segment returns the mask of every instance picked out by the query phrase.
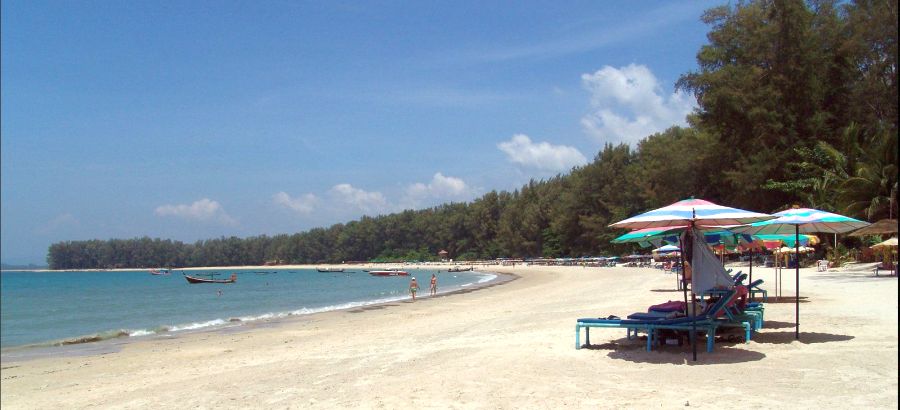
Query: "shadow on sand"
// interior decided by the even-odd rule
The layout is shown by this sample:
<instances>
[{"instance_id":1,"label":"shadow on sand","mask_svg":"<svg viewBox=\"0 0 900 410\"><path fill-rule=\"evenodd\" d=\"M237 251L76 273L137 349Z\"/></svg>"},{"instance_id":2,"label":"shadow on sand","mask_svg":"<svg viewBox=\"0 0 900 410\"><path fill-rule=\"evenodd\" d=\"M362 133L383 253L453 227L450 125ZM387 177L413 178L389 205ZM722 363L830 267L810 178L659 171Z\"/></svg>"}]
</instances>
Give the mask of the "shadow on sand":
<instances>
[{"instance_id":1,"label":"shadow on sand","mask_svg":"<svg viewBox=\"0 0 900 410\"><path fill-rule=\"evenodd\" d=\"M753 342L764 344L789 344L796 341L805 344L809 344L835 342L840 342L852 340L856 336L814 332L800 332L799 341L795 337L795 331L768 332L764 331L755 334L753 337ZM765 326L768 326L769 322L766 322Z\"/></svg>"},{"instance_id":2,"label":"shadow on sand","mask_svg":"<svg viewBox=\"0 0 900 410\"><path fill-rule=\"evenodd\" d=\"M764 329L792 329L797 325L793 322L786 322L766 320L763 325Z\"/></svg>"},{"instance_id":3,"label":"shadow on sand","mask_svg":"<svg viewBox=\"0 0 900 410\"><path fill-rule=\"evenodd\" d=\"M678 346L655 346L652 352L646 351L646 338L642 337L637 340L629 340L625 338L598 345L584 345L582 349L608 351L607 356L613 359L622 360L638 363L704 365L744 363L762 360L765 356L763 353L730 347L743 342L727 342L717 337L713 352L707 354L704 337L699 338L697 361L692 361L692 349L688 343Z\"/></svg>"},{"instance_id":4,"label":"shadow on sand","mask_svg":"<svg viewBox=\"0 0 900 410\"><path fill-rule=\"evenodd\" d=\"M780 304L787 303L794 304L797 299L795 296L769 296L766 301L763 301L761 297L754 298L754 300L762 302L764 304ZM807 296L799 296L799 303L809 303L810 301Z\"/></svg>"}]
</instances>

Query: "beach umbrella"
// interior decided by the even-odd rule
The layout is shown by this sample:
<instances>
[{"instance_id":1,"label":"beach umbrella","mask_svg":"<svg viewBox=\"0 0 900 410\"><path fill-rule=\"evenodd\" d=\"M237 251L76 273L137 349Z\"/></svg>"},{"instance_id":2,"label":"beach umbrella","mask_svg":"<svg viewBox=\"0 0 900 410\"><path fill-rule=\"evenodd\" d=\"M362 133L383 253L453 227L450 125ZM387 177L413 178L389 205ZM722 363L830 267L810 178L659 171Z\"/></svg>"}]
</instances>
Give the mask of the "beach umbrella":
<instances>
[{"instance_id":1,"label":"beach umbrella","mask_svg":"<svg viewBox=\"0 0 900 410\"><path fill-rule=\"evenodd\" d=\"M676 246L672 245L666 245L661 247L660 247L653 250L654 252L661 253L666 253L671 252L680 251L680 248Z\"/></svg>"},{"instance_id":2,"label":"beach umbrella","mask_svg":"<svg viewBox=\"0 0 900 410\"><path fill-rule=\"evenodd\" d=\"M690 229L697 227L739 225L768 220L775 216L722 206L705 200L690 198L611 224L609 227L629 229L638 229L668 227L686 227ZM694 340L696 333L696 324L694 321L691 336L693 351L693 359L696 360L696 344ZM687 293L686 286L684 286L684 298L687 305ZM692 286L692 301L694 297L693 293L696 288ZM692 275L692 284L697 275Z\"/></svg>"},{"instance_id":3,"label":"beach umbrella","mask_svg":"<svg viewBox=\"0 0 900 410\"><path fill-rule=\"evenodd\" d=\"M711 202L699 199L688 199L608 225L615 228L640 229L658 227L702 227L736 225L740 225L772 219L771 215L759 213L718 205Z\"/></svg>"},{"instance_id":4,"label":"beach umbrella","mask_svg":"<svg viewBox=\"0 0 900 410\"><path fill-rule=\"evenodd\" d=\"M871 248L893 247L897 247L898 245L898 237L894 237L879 243L871 246Z\"/></svg>"},{"instance_id":5,"label":"beach umbrella","mask_svg":"<svg viewBox=\"0 0 900 410\"><path fill-rule=\"evenodd\" d=\"M773 214L777 218L755 223L748 226L735 228L739 232L754 234L786 234L793 233L795 237L795 251L799 253L800 243L800 233L843 233L859 229L869 225L869 223L845 216L814 209L796 207ZM795 273L795 313L796 321L795 338L799 340L799 255Z\"/></svg>"},{"instance_id":6,"label":"beach umbrella","mask_svg":"<svg viewBox=\"0 0 900 410\"><path fill-rule=\"evenodd\" d=\"M678 228L685 228L683 227L666 227L662 228L649 228L633 230L616 238L611 241L613 243L637 243L642 247L647 247L653 244L653 245L660 246L666 233Z\"/></svg>"},{"instance_id":7,"label":"beach umbrella","mask_svg":"<svg viewBox=\"0 0 900 410\"><path fill-rule=\"evenodd\" d=\"M882 219L870 225L857 230L849 234L851 236L879 235L896 234L898 233L898 219Z\"/></svg>"},{"instance_id":8,"label":"beach umbrella","mask_svg":"<svg viewBox=\"0 0 900 410\"><path fill-rule=\"evenodd\" d=\"M785 246L785 247L780 248L775 252L782 253L794 254L797 253L806 253L811 252L815 250L814 248L802 246L798 248L793 248Z\"/></svg>"}]
</instances>

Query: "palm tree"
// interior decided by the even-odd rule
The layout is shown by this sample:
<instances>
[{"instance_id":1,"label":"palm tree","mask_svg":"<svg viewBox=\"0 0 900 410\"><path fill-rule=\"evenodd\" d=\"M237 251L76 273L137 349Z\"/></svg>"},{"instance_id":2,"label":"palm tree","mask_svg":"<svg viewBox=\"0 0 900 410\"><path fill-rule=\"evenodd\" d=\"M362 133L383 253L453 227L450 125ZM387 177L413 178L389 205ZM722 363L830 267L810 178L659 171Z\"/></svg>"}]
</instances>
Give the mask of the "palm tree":
<instances>
[{"instance_id":1,"label":"palm tree","mask_svg":"<svg viewBox=\"0 0 900 410\"><path fill-rule=\"evenodd\" d=\"M864 149L865 154L857 160L855 172L840 185L839 199L845 206L845 212L851 216L862 217L871 221L883 218L891 218L896 215L898 180L897 176L898 172L897 134L885 130L874 135Z\"/></svg>"}]
</instances>

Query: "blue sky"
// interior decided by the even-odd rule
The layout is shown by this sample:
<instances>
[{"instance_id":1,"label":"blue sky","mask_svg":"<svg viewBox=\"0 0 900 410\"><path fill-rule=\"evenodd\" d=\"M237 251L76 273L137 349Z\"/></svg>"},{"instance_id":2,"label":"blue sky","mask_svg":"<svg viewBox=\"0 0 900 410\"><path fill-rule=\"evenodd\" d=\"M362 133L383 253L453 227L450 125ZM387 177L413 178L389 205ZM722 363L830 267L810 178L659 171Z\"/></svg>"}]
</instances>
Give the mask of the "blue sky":
<instances>
[{"instance_id":1,"label":"blue sky","mask_svg":"<svg viewBox=\"0 0 900 410\"><path fill-rule=\"evenodd\" d=\"M189 241L211 237L290 233L373 215L476 198L491 190L513 190L532 178L546 178L591 160L605 142L634 142L647 135L684 122L684 115L696 106L693 97L672 92L678 76L696 68L695 56L709 28L700 21L701 12L722 2L603 1L565 2L314 2L292 1L236 2L103 2L23 1L2 1L2 69L0 73L2 168L0 194L3 263L44 263L48 245L56 241L149 236Z\"/></svg>"}]
</instances>

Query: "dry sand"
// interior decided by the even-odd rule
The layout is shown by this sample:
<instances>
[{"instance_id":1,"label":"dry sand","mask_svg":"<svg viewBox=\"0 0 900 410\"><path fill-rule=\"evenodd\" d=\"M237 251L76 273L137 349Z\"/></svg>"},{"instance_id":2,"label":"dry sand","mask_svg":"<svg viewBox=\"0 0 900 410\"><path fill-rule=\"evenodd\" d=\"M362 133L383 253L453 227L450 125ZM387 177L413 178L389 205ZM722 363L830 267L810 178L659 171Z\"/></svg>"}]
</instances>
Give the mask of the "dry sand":
<instances>
[{"instance_id":1,"label":"dry sand","mask_svg":"<svg viewBox=\"0 0 900 410\"><path fill-rule=\"evenodd\" d=\"M517 280L460 294L308 316L270 326L254 326L238 332L204 332L168 339L131 342L113 353L71 357L53 357L3 363L0 399L4 409L82 408L542 408L898 408L898 285L896 277L873 277L871 273L801 271L801 339L794 340L794 303L767 303L765 328L749 343L718 341L714 353L699 352L698 361L692 363L689 346L665 346L647 353L641 341L625 339L624 329L594 329L591 333L592 349L574 349L575 318L630 314L651 304L682 298L671 275L645 268L519 267L493 267L520 276ZM764 287L772 289L773 269L756 269L753 276L769 281ZM784 277L785 293L793 295L793 274Z\"/></svg>"}]
</instances>

